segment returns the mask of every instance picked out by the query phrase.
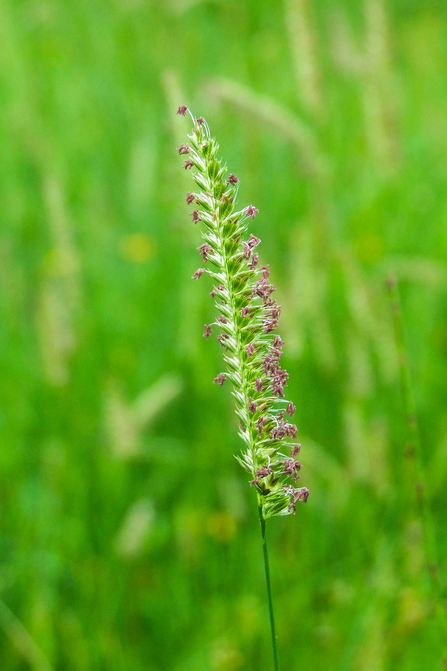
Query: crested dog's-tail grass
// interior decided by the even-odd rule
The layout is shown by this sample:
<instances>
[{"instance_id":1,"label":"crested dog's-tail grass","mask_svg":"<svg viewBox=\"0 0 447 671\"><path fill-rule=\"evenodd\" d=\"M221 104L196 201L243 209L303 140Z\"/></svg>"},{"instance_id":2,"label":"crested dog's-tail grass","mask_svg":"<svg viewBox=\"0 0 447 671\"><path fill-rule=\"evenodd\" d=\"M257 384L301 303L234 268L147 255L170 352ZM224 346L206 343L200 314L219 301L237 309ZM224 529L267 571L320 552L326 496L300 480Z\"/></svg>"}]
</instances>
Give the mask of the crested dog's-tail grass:
<instances>
[{"instance_id":1,"label":"crested dog's-tail grass","mask_svg":"<svg viewBox=\"0 0 447 671\"><path fill-rule=\"evenodd\" d=\"M261 240L248 232L248 224L258 213L258 209L252 205L236 211L239 177L230 173L217 157L219 146L211 136L208 125L202 117L196 119L191 115L194 126L187 144L182 144L176 151L185 158L184 169L190 170L197 188L186 196L186 203L194 207L190 215L194 224L201 223L203 243L197 248L204 264L191 277L198 281L204 273L210 275L214 283L211 293L218 313L214 324L205 324L204 337L208 339L216 327L220 332L217 339L224 350L223 357L227 369L214 377L214 383L222 385L228 380L232 383L237 415L240 421L239 433L245 448L236 458L249 475L248 483L256 493L260 519L268 596L275 669L279 669L266 539L266 520L271 517L295 514L297 502L306 502L309 494L307 487L296 488L302 463L296 459L301 447L296 441L298 428L287 420L294 415L295 405L284 397L289 374L280 365L283 342L275 332L282 307L271 297L276 288L269 281L269 265L259 265L258 246ZM188 110L186 106L180 106L177 113L185 116Z\"/></svg>"}]
</instances>

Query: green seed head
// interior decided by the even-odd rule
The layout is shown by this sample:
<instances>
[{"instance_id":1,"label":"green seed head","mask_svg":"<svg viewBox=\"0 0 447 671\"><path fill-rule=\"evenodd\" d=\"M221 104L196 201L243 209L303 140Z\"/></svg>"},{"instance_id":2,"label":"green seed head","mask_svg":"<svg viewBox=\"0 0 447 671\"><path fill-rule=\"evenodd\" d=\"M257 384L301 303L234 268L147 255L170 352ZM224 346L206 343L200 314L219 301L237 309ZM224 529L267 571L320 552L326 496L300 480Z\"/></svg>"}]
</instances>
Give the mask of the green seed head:
<instances>
[{"instance_id":1,"label":"green seed head","mask_svg":"<svg viewBox=\"0 0 447 671\"><path fill-rule=\"evenodd\" d=\"M308 488L295 488L302 465L296 458L301 446L296 442L297 427L286 420L295 412L295 406L285 398L284 388L288 380L288 373L280 367L283 342L275 332L282 307L271 297L276 288L269 281L269 265L259 266L259 256L255 250L262 241L252 234L248 235L249 220L255 218L259 210L252 205L240 210L235 210L239 179L233 174L226 175L227 169L217 157L218 143L211 137L208 125L202 117L195 119L191 116L194 125L187 144L182 144L177 150L180 155L188 155L183 167L190 170L197 189L186 196L186 202L198 207L191 212L193 224L203 223L202 236L204 243L197 248L206 267L200 267L191 277L198 280L205 272L216 282L211 293L219 313L214 324L221 331L217 339L224 350L225 372L216 376L213 382L222 386L227 379L231 381L240 425L239 434L245 445L244 452L236 457L251 478L250 483L256 490L264 518L295 513L297 502L306 502L309 494ZM208 339L212 331L211 325L205 325L204 337ZM185 116L188 109L181 105L177 113Z\"/></svg>"}]
</instances>

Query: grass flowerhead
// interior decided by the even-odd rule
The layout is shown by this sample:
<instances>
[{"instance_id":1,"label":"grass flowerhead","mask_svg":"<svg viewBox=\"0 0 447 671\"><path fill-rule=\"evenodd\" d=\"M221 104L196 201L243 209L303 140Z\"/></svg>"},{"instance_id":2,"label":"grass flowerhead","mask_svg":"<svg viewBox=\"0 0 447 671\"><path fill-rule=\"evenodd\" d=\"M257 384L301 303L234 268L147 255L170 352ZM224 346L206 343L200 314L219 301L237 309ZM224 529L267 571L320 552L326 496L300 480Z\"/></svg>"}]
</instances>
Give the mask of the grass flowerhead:
<instances>
[{"instance_id":1,"label":"grass flowerhead","mask_svg":"<svg viewBox=\"0 0 447 671\"><path fill-rule=\"evenodd\" d=\"M217 339L222 347L226 370L214 377L214 383L221 386L228 380L232 383L237 415L240 421L239 434L246 447L236 458L250 476L249 483L256 491L263 518L295 513L297 502L307 502L309 491L306 487L297 488L296 483L300 477L301 463L297 458L301 447L297 440L297 427L290 422L296 407L284 395L289 375L281 366L280 361L284 342L275 334L282 307L272 298L275 288L269 279L270 274L269 265L260 265L257 249L261 241L248 231L250 222L260 211L252 204L240 210L236 209L239 181L237 175L229 174L217 156L219 147L203 117L196 119L191 116L194 125L188 141L177 149L179 155L185 156L184 169L189 170L197 188L186 196L186 203L194 208L190 214L193 224L202 224L202 237L204 241L198 248L203 264L191 277L198 281L204 273L210 275L215 284L210 294L214 300L218 314L213 324L205 325L204 337L208 339L216 327L219 332ZM185 116L188 110L186 106L180 106L177 113Z\"/></svg>"}]
</instances>

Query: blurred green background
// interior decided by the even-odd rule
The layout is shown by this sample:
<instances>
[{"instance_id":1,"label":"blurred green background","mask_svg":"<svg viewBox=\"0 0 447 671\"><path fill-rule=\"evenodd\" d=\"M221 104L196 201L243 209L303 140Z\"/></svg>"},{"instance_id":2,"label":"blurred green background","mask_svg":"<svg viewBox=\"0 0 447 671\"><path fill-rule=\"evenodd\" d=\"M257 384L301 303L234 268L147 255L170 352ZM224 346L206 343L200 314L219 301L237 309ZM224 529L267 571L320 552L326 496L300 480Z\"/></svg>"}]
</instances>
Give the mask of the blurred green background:
<instances>
[{"instance_id":1,"label":"blurred green background","mask_svg":"<svg viewBox=\"0 0 447 671\"><path fill-rule=\"evenodd\" d=\"M440 647L422 544L422 528L408 483L405 447L408 441L385 277L391 269L399 279L427 478L427 492L438 535L441 576L447 576L446 496L447 460L447 8L442 0L164 0L0 0L0 278L0 509L0 668L4 671L259 671L272 668L267 607L255 496L233 456L240 448L230 389L211 384L222 368L220 347L202 338L203 326L215 318L208 277L193 283L189 277L198 266L199 230L191 224L184 198L192 183L175 150L186 138L191 122L174 114L181 103L208 120L230 170L240 176L240 207L253 203L260 211L251 231L262 239L261 262L269 263L283 309L280 327L302 449L302 482L312 493L295 517L273 520L268 524L281 668L339 671L430 671L439 667Z\"/></svg>"}]
</instances>

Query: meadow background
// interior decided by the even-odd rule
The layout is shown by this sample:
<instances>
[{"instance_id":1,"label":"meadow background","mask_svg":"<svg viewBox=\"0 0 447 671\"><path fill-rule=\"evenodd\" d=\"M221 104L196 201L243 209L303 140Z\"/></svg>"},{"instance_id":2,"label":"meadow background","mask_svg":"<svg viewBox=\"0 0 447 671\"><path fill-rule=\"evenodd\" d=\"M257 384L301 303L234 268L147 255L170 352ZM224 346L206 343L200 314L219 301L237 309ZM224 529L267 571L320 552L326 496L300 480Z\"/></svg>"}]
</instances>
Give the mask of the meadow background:
<instances>
[{"instance_id":1,"label":"meadow background","mask_svg":"<svg viewBox=\"0 0 447 671\"><path fill-rule=\"evenodd\" d=\"M427 480L426 493L436 524L443 586L447 577L446 491L447 469L447 9L444 0L153 0L0 0L0 666L3 671L262 671L273 667L255 494L233 456L240 448L230 389L211 384L222 366L218 343L202 338L203 324L214 320L209 280L189 280L198 265L199 232L190 220L184 198L192 182L175 150L190 130L190 121L174 114L181 103L207 118L231 172L240 176L240 204L260 208L251 231L262 239L261 262L269 263L283 313L280 323L302 451L302 483L312 493L295 517L271 520L268 528L282 669L326 671L431 671L439 668L440 644L423 552L422 529L408 477L407 434L386 278L391 270L399 279Z\"/></svg>"}]
</instances>

